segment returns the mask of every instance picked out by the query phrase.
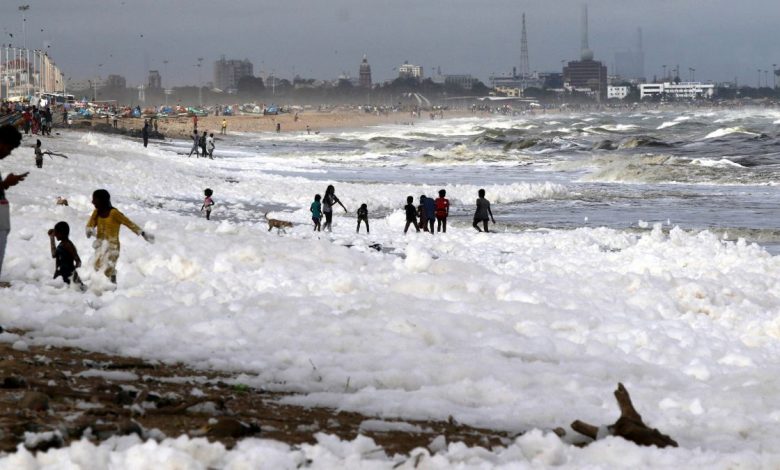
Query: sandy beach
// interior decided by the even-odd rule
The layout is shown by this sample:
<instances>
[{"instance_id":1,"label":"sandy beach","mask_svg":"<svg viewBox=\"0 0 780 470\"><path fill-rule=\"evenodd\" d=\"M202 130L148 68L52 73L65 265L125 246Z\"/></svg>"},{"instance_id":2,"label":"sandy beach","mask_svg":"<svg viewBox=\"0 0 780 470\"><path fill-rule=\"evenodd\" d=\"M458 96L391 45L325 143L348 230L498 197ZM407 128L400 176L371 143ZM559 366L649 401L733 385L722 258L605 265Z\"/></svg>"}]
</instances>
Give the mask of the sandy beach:
<instances>
[{"instance_id":1,"label":"sandy beach","mask_svg":"<svg viewBox=\"0 0 780 470\"><path fill-rule=\"evenodd\" d=\"M358 111L336 111L332 112L299 112L297 122L294 114L262 115L217 116L198 117L198 129L219 134L223 118L227 120L227 132L275 132L277 124L281 125L280 131L285 133L290 132L306 132L308 125L312 133L334 129L364 127L385 124L412 124L417 122L430 120L428 116L413 117L407 112L399 112L382 115L371 114ZM168 138L187 138L193 130L193 117L170 117L158 119L158 130ZM118 126L128 129L140 129L143 125L143 119L131 119L125 118L119 120ZM450 112L445 114L445 118L460 115L464 112Z\"/></svg>"}]
</instances>

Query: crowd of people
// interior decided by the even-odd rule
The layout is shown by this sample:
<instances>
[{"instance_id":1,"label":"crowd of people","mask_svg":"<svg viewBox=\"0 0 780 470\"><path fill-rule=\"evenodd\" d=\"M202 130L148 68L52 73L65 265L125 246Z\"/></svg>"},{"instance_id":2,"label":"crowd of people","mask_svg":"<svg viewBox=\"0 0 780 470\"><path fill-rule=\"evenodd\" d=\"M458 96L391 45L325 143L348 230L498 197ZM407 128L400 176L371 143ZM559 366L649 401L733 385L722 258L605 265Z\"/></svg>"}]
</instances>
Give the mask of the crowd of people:
<instances>
[{"instance_id":1,"label":"crowd of people","mask_svg":"<svg viewBox=\"0 0 780 470\"><path fill-rule=\"evenodd\" d=\"M434 199L423 194L419 198L419 204L415 205L413 196L408 196L404 208L406 222L404 228L405 235L412 226L418 232L424 231L432 235L436 232L446 233L450 207L450 203L446 196L446 189L441 189L438 193L438 198ZM315 195L310 207L314 231L332 230L333 207L340 204L345 213L349 212L337 196L333 185L327 185L324 197L319 194ZM472 226L479 232L489 232L488 222L496 223L492 213L490 203L485 197L486 193L484 189L479 189ZM357 211L357 225L356 232L360 233L361 224L366 225L366 233L370 233L367 204L363 203ZM322 223L322 217L326 219L323 227Z\"/></svg>"}]
</instances>

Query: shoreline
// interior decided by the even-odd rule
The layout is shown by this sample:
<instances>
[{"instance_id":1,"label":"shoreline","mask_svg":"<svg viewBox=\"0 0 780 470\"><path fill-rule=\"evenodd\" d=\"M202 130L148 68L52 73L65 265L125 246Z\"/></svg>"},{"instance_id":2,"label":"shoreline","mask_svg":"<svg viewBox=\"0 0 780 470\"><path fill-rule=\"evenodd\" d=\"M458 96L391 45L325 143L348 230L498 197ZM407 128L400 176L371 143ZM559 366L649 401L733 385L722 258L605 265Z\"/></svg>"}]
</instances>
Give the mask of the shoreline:
<instances>
[{"instance_id":1,"label":"shoreline","mask_svg":"<svg viewBox=\"0 0 780 470\"><path fill-rule=\"evenodd\" d=\"M410 125L429 121L429 117L423 114L418 117L412 117L408 112L398 112L386 114L375 114L359 112L300 112L296 121L295 114L287 113L275 115L206 116L198 118L198 132L206 131L219 137L223 118L227 121L227 136L232 132L261 133L275 133L277 124L281 125L279 133L304 133L308 130L311 134L338 129L361 128L383 125ZM165 117L158 120L158 131L167 138L172 138L189 140L193 129L193 117ZM144 118L122 118L118 120L118 128L128 131L139 130L143 127ZM451 111L446 113L443 119L471 116L475 115L467 111ZM91 127L108 122L104 119L93 119ZM80 126L75 122L73 128L87 129L91 126Z\"/></svg>"}]
</instances>

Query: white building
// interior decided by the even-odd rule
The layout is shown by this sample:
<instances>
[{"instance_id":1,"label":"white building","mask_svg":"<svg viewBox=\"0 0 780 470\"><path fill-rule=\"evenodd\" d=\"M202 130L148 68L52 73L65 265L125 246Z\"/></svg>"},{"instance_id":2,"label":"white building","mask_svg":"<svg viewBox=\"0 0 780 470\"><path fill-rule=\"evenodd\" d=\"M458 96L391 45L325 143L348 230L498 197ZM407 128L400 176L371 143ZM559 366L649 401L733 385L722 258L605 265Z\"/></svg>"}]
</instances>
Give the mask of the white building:
<instances>
[{"instance_id":1,"label":"white building","mask_svg":"<svg viewBox=\"0 0 780 470\"><path fill-rule=\"evenodd\" d=\"M399 73L399 78L415 78L419 80L423 79L423 70L422 66L414 65L406 62L397 68Z\"/></svg>"},{"instance_id":2,"label":"white building","mask_svg":"<svg viewBox=\"0 0 780 470\"><path fill-rule=\"evenodd\" d=\"M712 84L703 84L699 82L685 82L675 83L666 82L662 83L653 83L640 85L640 99L659 95L679 99L711 98L714 94L716 87Z\"/></svg>"},{"instance_id":3,"label":"white building","mask_svg":"<svg viewBox=\"0 0 780 470\"><path fill-rule=\"evenodd\" d=\"M630 88L629 86L607 86L607 99L618 99L623 100L628 96Z\"/></svg>"}]
</instances>

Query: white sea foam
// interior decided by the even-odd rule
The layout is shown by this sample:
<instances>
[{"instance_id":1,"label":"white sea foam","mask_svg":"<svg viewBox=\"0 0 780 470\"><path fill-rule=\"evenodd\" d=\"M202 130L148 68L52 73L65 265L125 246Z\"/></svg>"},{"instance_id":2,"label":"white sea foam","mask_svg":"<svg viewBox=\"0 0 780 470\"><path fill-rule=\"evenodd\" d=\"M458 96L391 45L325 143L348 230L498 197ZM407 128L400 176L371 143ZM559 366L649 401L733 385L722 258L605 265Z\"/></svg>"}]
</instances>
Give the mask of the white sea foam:
<instances>
[{"instance_id":1,"label":"white sea foam","mask_svg":"<svg viewBox=\"0 0 780 470\"><path fill-rule=\"evenodd\" d=\"M371 235L354 234L355 218L337 211L333 234L313 233L307 219L312 194L324 191L324 181L269 174L247 156L206 162L112 136L65 134L44 144L71 157L49 163L7 193L14 214L3 274L14 286L3 290L0 324L31 331L24 338L4 333L0 341L70 346L247 373L247 385L306 393L286 401L310 405L325 405L387 417L455 419L465 423L517 431L565 426L576 418L599 424L613 421L618 412L612 393L618 381L626 384L646 422L678 439L681 449L640 448L612 438L581 450L537 429L493 452L452 444L429 459L431 468L509 465L656 466L776 466L775 432L780 416L768 396L780 395L780 293L775 285L780 259L745 241L725 242L719 234L655 228L635 233L600 228L515 232L500 223L493 234L478 234L469 226L478 184L447 184L454 211L447 234L402 233L404 216L401 207L407 194L434 193L438 185L337 183L337 192L353 212L358 201L388 210L388 215L371 219ZM109 461L117 468L250 465L291 468L311 460L320 467L393 467L399 458L371 452L376 444L363 438L350 442L322 435L316 445L296 448L264 440L246 440L230 451L196 438L143 442L131 436L96 446L85 441L35 457L21 450L0 459L0 466L27 469L67 461L97 468ZM88 195L99 186L110 190L116 207L158 238L153 246L124 231L117 289L102 291L106 280L89 269L93 248L80 233L91 211ZM59 220L66 220L85 265L80 271L91 289L83 294L53 279L46 230ZM575 191L563 184L519 182L484 186L496 212L502 204L570 197ZM300 223L283 235L267 232L260 205L290 207L284 217ZM199 216L201 190L207 186L215 190L214 222ZM25 172L31 161L22 149L3 161L3 172ZM69 207L53 205L60 194L72 201ZM279 169L293 159L279 157ZM381 243L382 253L368 246Z\"/></svg>"}]
</instances>

